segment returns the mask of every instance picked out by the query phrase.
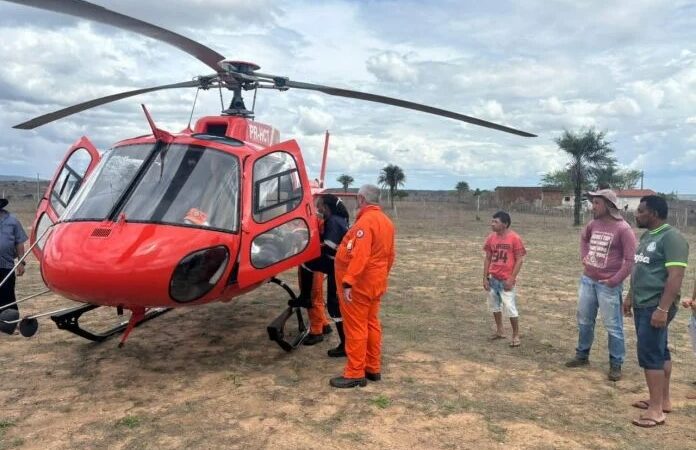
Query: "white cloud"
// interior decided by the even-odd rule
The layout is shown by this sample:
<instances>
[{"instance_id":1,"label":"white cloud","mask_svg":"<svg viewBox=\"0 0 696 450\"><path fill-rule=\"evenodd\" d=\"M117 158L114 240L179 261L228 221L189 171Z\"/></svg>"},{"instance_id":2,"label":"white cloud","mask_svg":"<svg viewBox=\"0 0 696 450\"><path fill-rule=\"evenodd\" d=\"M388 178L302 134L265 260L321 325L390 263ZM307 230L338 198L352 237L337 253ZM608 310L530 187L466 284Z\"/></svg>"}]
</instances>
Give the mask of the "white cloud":
<instances>
[{"instance_id":1,"label":"white cloud","mask_svg":"<svg viewBox=\"0 0 696 450\"><path fill-rule=\"evenodd\" d=\"M494 100L489 100L487 101L481 101L478 106L474 107L474 112L476 116L493 121L503 119L505 115L503 109L502 105L498 102Z\"/></svg>"},{"instance_id":2,"label":"white cloud","mask_svg":"<svg viewBox=\"0 0 696 450\"><path fill-rule=\"evenodd\" d=\"M541 99L539 102L543 110L553 114L562 114L566 112L566 109L561 101L555 96L545 99Z\"/></svg>"},{"instance_id":3,"label":"white cloud","mask_svg":"<svg viewBox=\"0 0 696 450\"><path fill-rule=\"evenodd\" d=\"M565 160L552 141L562 130L593 126L608 132L620 163L649 172L659 191L696 191L694 176L685 173L693 164L696 87L696 16L687 2L621 0L604 5L600 15L592 2L563 1L551 6L539 0L468 5L434 0L424 15L422 2L357 2L330 0L325 2L252 0L183 0L158 4L132 0L113 2L98 0L100 4L189 36L233 59L251 60L262 66L262 71L305 81L396 97L480 117L539 134L537 139L526 139L413 111L306 91L275 92L261 89L256 102L256 119L280 129L282 139L298 139L311 172L318 170L325 128L332 132L329 171L350 173L360 182L373 181L383 164L396 163L407 169L408 187L450 188L462 178L476 180L473 187L492 187L503 182L531 185L538 182L538 174L562 167ZM176 132L186 125L195 91L172 91L145 95L90 110L31 132L12 130L11 125L70 104L129 89L183 81L209 70L202 63L175 48L135 34L3 2L0 6L0 129L4 130L0 142L1 173L10 170L20 175L51 175L64 150L82 134L92 137L101 149L122 138L149 132L138 103L145 102L159 125ZM220 112L219 93L201 92L193 118ZM247 107L251 107L251 93L246 93ZM223 92L227 104L231 93Z\"/></svg>"},{"instance_id":4,"label":"white cloud","mask_svg":"<svg viewBox=\"0 0 696 450\"><path fill-rule=\"evenodd\" d=\"M404 56L390 51L386 51L372 56L366 60L366 64L367 70L374 75L381 81L400 83L415 83L418 79L418 70L411 64L407 60Z\"/></svg>"},{"instance_id":5,"label":"white cloud","mask_svg":"<svg viewBox=\"0 0 696 450\"><path fill-rule=\"evenodd\" d=\"M306 134L311 135L322 133L331 128L334 122L334 119L332 115L319 109L301 106L298 110L299 119L297 125L299 131Z\"/></svg>"},{"instance_id":6,"label":"white cloud","mask_svg":"<svg viewBox=\"0 0 696 450\"><path fill-rule=\"evenodd\" d=\"M610 115L627 116L634 116L641 113L641 109L637 102L634 99L626 97L620 97L599 107L599 112Z\"/></svg>"}]
</instances>

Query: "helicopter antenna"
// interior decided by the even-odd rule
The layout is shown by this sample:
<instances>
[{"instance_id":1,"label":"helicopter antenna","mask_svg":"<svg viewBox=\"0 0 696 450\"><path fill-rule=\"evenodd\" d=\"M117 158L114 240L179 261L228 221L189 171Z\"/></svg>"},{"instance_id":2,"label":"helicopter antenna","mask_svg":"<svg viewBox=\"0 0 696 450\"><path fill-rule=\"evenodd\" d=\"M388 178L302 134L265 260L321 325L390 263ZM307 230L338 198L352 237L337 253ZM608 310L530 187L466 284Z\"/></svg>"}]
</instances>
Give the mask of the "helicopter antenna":
<instances>
[{"instance_id":1,"label":"helicopter antenna","mask_svg":"<svg viewBox=\"0 0 696 450\"><path fill-rule=\"evenodd\" d=\"M200 91L200 88L196 90L196 94L195 95L193 104L192 109L188 123L187 128L189 130L192 128L190 127L196 104L198 95Z\"/></svg>"},{"instance_id":2,"label":"helicopter antenna","mask_svg":"<svg viewBox=\"0 0 696 450\"><path fill-rule=\"evenodd\" d=\"M252 113L253 114L255 110L255 106L258 89L258 83L257 83L254 89L254 93L253 98L251 111Z\"/></svg>"},{"instance_id":3,"label":"helicopter antenna","mask_svg":"<svg viewBox=\"0 0 696 450\"><path fill-rule=\"evenodd\" d=\"M225 110L224 109L224 103L222 91L222 83L218 84L220 100L221 104L221 109Z\"/></svg>"}]
</instances>

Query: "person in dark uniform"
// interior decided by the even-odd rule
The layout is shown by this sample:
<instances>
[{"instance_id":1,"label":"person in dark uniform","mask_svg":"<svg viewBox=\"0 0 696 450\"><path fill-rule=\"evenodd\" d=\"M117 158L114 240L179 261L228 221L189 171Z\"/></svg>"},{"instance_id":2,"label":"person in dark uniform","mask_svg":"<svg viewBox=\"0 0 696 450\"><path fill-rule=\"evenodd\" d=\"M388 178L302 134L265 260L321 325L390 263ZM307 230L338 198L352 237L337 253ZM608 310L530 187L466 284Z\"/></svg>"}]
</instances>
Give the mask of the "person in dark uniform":
<instances>
[{"instance_id":1,"label":"person in dark uniform","mask_svg":"<svg viewBox=\"0 0 696 450\"><path fill-rule=\"evenodd\" d=\"M4 282L0 288L0 312L11 309L18 311L17 305L8 306L16 301L15 292L15 276L23 276L26 262L23 261L12 274L12 270L15 265L14 259L21 258L25 251L24 244L27 240L27 236L19 220L5 209L9 202L7 199L0 199L0 283ZM3 326L0 330L9 334L13 334L16 324L11 325Z\"/></svg>"},{"instance_id":2,"label":"person in dark uniform","mask_svg":"<svg viewBox=\"0 0 696 450\"><path fill-rule=\"evenodd\" d=\"M336 357L345 356L345 338L336 289L334 266L334 260L337 248L348 229L349 214L344 204L337 196L330 194L324 194L317 201L317 208L324 220L323 230L321 234L321 256L305 263L300 268L300 296L294 301L289 302L289 306L311 308L311 297L314 272L321 272L327 274L327 306L329 314L336 326L340 341L337 347L328 351L329 356ZM309 334L303 344L312 345L324 340L322 335Z\"/></svg>"}]
</instances>

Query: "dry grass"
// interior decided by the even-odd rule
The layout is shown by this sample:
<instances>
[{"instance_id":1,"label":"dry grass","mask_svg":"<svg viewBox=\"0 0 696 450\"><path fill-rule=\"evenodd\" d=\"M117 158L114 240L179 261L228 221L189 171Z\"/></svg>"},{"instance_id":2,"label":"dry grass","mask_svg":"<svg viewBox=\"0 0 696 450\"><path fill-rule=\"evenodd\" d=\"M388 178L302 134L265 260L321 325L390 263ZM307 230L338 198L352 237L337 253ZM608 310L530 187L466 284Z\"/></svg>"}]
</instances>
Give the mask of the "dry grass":
<instances>
[{"instance_id":1,"label":"dry grass","mask_svg":"<svg viewBox=\"0 0 696 450\"><path fill-rule=\"evenodd\" d=\"M629 424L638 413L629 403L646 395L642 375L636 363L633 323L626 322L627 356L624 381L607 382L606 334L599 324L590 368L566 370L562 363L574 354L576 285L580 268L577 255L577 231L563 220L518 214L513 216L513 226L522 236L530 252L519 283L523 347L511 350L505 341L489 342L491 323L480 284L482 242L488 231L488 212L478 222L471 212L456 209L456 205L400 204L398 216L398 255L388 294L383 301L384 353L384 380L362 389L339 391L329 388L328 378L340 372L342 363L324 356L333 341L285 354L265 337L265 326L280 310L286 299L279 287L267 286L240 298L236 303L175 311L136 330L122 350L112 341L97 345L60 331L46 320L36 337L2 336L0 395L0 448L355 448L495 448L689 448L696 438L696 405L683 399L696 375L696 365L686 337L687 313L682 311L670 328L674 363L674 407L666 426L646 431ZM30 262L28 275L19 282L19 294L26 295L40 288L41 282L36 262ZM66 300L51 296L22 309L28 313L68 304ZM15 205L26 223L30 222L31 206ZM691 270L685 290L690 291L694 277ZM691 234L688 241L696 249L696 236Z\"/></svg>"}]
</instances>

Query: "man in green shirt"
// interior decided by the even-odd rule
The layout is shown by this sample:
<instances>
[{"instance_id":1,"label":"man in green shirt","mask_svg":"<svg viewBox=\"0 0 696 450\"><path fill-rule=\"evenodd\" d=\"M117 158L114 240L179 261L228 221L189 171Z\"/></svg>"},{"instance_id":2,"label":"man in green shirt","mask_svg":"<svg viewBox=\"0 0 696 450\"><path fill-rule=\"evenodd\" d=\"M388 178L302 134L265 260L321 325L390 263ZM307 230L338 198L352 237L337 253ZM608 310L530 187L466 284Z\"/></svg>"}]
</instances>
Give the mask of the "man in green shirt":
<instances>
[{"instance_id":1,"label":"man in green shirt","mask_svg":"<svg viewBox=\"0 0 696 450\"><path fill-rule=\"evenodd\" d=\"M650 398L636 402L632 405L646 411L631 423L645 428L663 424L666 417L665 413L671 411L671 404L669 386L672 366L668 343L668 325L676 314L682 282L688 259L688 243L678 230L666 223L668 208L666 201L662 197L650 195L642 198L635 216L638 227L648 229L641 237L636 252L630 290L624 302L624 312L628 317L633 312L637 337L637 349L639 364L644 370Z\"/></svg>"}]
</instances>

